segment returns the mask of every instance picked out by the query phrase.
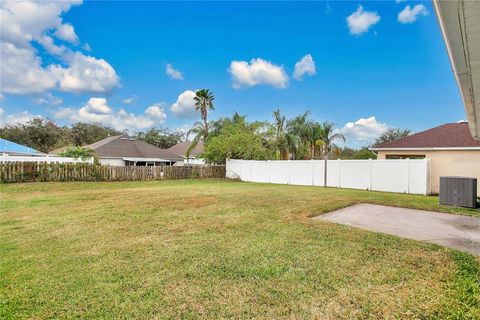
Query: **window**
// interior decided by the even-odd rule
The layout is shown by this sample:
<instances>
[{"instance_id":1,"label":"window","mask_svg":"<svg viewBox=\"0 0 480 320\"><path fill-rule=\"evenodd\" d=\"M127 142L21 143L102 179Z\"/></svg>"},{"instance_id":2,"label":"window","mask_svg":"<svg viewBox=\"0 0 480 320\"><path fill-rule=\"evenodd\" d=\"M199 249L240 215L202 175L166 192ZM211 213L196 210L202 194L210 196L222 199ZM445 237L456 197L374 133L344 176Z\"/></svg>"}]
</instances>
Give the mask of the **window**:
<instances>
[{"instance_id":1,"label":"window","mask_svg":"<svg viewBox=\"0 0 480 320\"><path fill-rule=\"evenodd\" d=\"M387 154L386 157L386 159L419 159L423 159L427 156L423 155L407 155L409 154L403 155L391 155Z\"/></svg>"}]
</instances>

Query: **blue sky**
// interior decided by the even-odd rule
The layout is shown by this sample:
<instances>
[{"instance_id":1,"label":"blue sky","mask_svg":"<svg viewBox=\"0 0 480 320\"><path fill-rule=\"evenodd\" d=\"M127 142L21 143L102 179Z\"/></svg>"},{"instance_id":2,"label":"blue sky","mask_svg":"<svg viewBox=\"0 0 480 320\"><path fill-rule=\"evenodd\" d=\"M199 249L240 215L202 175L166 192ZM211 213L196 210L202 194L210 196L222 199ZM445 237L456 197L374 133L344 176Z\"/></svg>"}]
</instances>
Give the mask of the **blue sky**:
<instances>
[{"instance_id":1,"label":"blue sky","mask_svg":"<svg viewBox=\"0 0 480 320\"><path fill-rule=\"evenodd\" d=\"M35 115L52 118L62 124L78 121L99 122L132 132L154 126L167 126L171 128L186 128L198 119L191 106L191 97L195 89L207 88L214 91L216 111L211 114L211 119L237 112L248 115L250 120L269 120L273 109L280 108L289 118L310 109L313 119L333 121L348 136L347 144L353 146L366 145L387 127L409 128L417 131L447 122L455 122L466 117L431 3L415 1L321 2L83 2L44 5L39 3L17 9L13 3L1 2L1 36L2 44L1 91L2 124L23 121ZM298 62L297 77L293 73Z\"/></svg>"}]
</instances>

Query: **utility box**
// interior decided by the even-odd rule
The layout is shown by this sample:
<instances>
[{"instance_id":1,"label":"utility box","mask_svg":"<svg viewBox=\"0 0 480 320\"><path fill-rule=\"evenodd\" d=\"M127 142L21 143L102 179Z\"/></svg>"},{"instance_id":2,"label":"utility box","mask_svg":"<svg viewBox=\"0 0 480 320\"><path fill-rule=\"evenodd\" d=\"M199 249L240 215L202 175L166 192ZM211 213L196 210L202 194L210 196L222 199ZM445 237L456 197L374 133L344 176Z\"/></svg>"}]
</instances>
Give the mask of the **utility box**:
<instances>
[{"instance_id":1,"label":"utility box","mask_svg":"<svg viewBox=\"0 0 480 320\"><path fill-rule=\"evenodd\" d=\"M477 208L477 178L465 177L445 176L440 178L440 193L439 200L440 204L445 205L458 206L462 207Z\"/></svg>"}]
</instances>

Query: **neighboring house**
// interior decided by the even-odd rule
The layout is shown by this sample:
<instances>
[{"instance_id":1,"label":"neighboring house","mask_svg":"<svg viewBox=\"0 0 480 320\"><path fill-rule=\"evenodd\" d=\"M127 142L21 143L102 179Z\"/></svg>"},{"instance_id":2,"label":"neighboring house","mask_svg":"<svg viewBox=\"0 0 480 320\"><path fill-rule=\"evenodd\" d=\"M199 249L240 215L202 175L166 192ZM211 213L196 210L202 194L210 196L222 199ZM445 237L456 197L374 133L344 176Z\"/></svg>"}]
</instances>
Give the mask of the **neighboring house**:
<instances>
[{"instance_id":1,"label":"neighboring house","mask_svg":"<svg viewBox=\"0 0 480 320\"><path fill-rule=\"evenodd\" d=\"M148 166L171 165L183 160L183 158L167 150L162 149L147 143L125 135L119 135L106 138L89 145L85 145L84 147L93 149L100 163L104 165L121 166Z\"/></svg>"},{"instance_id":2,"label":"neighboring house","mask_svg":"<svg viewBox=\"0 0 480 320\"><path fill-rule=\"evenodd\" d=\"M0 138L0 153L5 156L45 156L45 154L39 151L33 149L27 146L19 144L2 138Z\"/></svg>"},{"instance_id":3,"label":"neighboring house","mask_svg":"<svg viewBox=\"0 0 480 320\"><path fill-rule=\"evenodd\" d=\"M404 159L427 158L431 159L431 180L432 192L439 193L439 180L440 176L455 176L476 177L480 182L480 140L475 140L470 133L467 121L458 123L449 123L424 131L409 136L404 138L378 145L369 149L378 153L378 159ZM480 196L480 187L477 194Z\"/></svg>"},{"instance_id":4,"label":"neighboring house","mask_svg":"<svg viewBox=\"0 0 480 320\"><path fill-rule=\"evenodd\" d=\"M204 165L205 163L204 159L198 157L204 150L204 145L203 141L199 141L194 149L190 153L187 158L187 151L191 144L190 140L185 142L181 142L173 146L167 150L182 157L184 159L183 164L186 165ZM178 162L176 165L180 165Z\"/></svg>"}]
</instances>

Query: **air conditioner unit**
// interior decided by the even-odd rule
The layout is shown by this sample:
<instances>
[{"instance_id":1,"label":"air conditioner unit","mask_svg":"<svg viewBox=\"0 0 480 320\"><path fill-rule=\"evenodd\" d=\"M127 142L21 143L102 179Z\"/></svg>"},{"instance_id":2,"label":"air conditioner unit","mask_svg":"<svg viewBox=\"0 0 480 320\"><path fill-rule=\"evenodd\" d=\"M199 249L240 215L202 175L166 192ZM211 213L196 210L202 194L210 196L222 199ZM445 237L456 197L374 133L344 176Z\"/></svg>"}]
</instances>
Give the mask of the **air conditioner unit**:
<instances>
[{"instance_id":1,"label":"air conditioner unit","mask_svg":"<svg viewBox=\"0 0 480 320\"><path fill-rule=\"evenodd\" d=\"M453 177L445 176L440 178L440 193L439 200L440 204L445 205L458 206L465 207L476 208L477 204L477 179L468 177Z\"/></svg>"}]
</instances>

